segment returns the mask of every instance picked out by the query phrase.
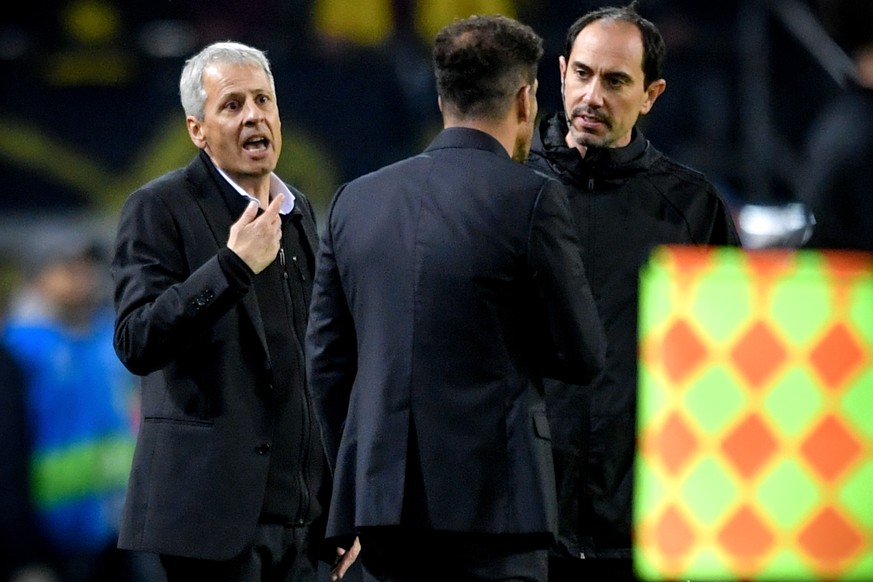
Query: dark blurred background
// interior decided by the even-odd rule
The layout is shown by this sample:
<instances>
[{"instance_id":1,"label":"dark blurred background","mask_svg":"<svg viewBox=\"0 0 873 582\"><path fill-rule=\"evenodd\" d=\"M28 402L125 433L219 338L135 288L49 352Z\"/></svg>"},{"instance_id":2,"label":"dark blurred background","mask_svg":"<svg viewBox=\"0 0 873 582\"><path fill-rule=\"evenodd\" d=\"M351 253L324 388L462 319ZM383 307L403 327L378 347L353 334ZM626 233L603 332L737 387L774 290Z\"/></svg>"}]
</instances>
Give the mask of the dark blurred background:
<instances>
[{"instance_id":1,"label":"dark blurred background","mask_svg":"<svg viewBox=\"0 0 873 582\"><path fill-rule=\"evenodd\" d=\"M273 64L286 141L278 174L307 192L322 211L339 183L421 150L440 125L429 61L429 42L438 28L454 16L498 12L514 16L534 27L546 39L546 54L540 72L540 109L546 111L560 107L557 58L563 48L565 29L581 12L611 2L571 0L308 0L194 1L54 0L23 8L18 18L4 13L0 36L0 247L25 251L31 234L59 223L96 229L110 238L118 206L134 187L166 170L187 163L195 151L187 136L176 83L185 58L213 40L235 39L265 49ZM840 87L845 55L833 50L818 23L814 0L738 0L718 2L691 0L640 0L639 11L660 26L668 44L667 89L641 127L658 148L712 177L737 210L748 204L784 208L795 200L791 179L796 174L800 144L813 115Z\"/></svg>"}]
</instances>

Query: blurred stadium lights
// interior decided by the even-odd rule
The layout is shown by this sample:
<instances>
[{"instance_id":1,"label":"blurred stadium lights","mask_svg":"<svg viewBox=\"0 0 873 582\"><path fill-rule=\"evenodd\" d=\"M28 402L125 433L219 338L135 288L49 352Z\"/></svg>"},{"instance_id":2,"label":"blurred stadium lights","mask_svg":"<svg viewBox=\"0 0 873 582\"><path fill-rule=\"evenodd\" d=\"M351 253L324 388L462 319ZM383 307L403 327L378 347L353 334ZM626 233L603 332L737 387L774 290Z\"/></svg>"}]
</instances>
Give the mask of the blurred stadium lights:
<instances>
[{"instance_id":1,"label":"blurred stadium lights","mask_svg":"<svg viewBox=\"0 0 873 582\"><path fill-rule=\"evenodd\" d=\"M187 56L195 50L196 37L195 28L184 20L159 20L147 23L140 30L138 36L138 44L141 50L148 56L158 58L174 58Z\"/></svg>"},{"instance_id":2,"label":"blurred stadium lights","mask_svg":"<svg viewBox=\"0 0 873 582\"><path fill-rule=\"evenodd\" d=\"M815 223L815 218L803 203L795 202L784 204L746 204L739 209L736 216L738 233L744 247L754 249L783 247L790 248L800 247L808 241L812 233Z\"/></svg>"}]
</instances>

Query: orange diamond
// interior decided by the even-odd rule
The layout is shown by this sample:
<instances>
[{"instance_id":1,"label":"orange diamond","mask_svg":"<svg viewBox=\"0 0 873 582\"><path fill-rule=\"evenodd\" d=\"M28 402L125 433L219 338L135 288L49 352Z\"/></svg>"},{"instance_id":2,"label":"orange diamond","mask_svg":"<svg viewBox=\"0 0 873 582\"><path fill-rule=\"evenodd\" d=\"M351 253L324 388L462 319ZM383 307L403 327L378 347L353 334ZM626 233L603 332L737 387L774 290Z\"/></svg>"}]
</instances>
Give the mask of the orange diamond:
<instances>
[{"instance_id":1,"label":"orange diamond","mask_svg":"<svg viewBox=\"0 0 873 582\"><path fill-rule=\"evenodd\" d=\"M746 263L755 279L765 283L775 279L790 269L794 268L794 257L793 253L780 249L762 249L745 253Z\"/></svg>"},{"instance_id":2,"label":"orange diamond","mask_svg":"<svg viewBox=\"0 0 873 582\"><path fill-rule=\"evenodd\" d=\"M672 257L675 263L675 271L682 273L690 273L696 275L705 269L711 266L714 247L698 246L674 246L670 248Z\"/></svg>"},{"instance_id":3,"label":"orange diamond","mask_svg":"<svg viewBox=\"0 0 873 582\"><path fill-rule=\"evenodd\" d=\"M862 535L838 513L832 507L825 507L799 535L799 544L808 555L823 563L831 563L835 565L848 559L862 549Z\"/></svg>"},{"instance_id":4,"label":"orange diamond","mask_svg":"<svg viewBox=\"0 0 873 582\"><path fill-rule=\"evenodd\" d=\"M837 478L861 452L861 446L840 420L829 414L802 443L801 450L804 457L821 478L831 481Z\"/></svg>"},{"instance_id":5,"label":"orange diamond","mask_svg":"<svg viewBox=\"0 0 873 582\"><path fill-rule=\"evenodd\" d=\"M749 506L743 506L725 525L719 533L718 540L724 549L734 557L742 560L761 557L767 553L774 542L774 536L764 523Z\"/></svg>"},{"instance_id":6,"label":"orange diamond","mask_svg":"<svg viewBox=\"0 0 873 582\"><path fill-rule=\"evenodd\" d=\"M706 357L707 351L705 346L687 323L683 320L679 320L666 332L663 343L663 358L666 371L671 380L678 384L692 372Z\"/></svg>"},{"instance_id":7,"label":"orange diamond","mask_svg":"<svg viewBox=\"0 0 873 582\"><path fill-rule=\"evenodd\" d=\"M826 266L831 273L836 278L844 278L862 275L869 273L872 267L870 255L868 253L859 251L837 250L833 249L821 254Z\"/></svg>"},{"instance_id":8,"label":"orange diamond","mask_svg":"<svg viewBox=\"0 0 873 582\"><path fill-rule=\"evenodd\" d=\"M670 506L654 525L654 534L658 548L663 555L678 558L688 553L695 542L693 530L675 507Z\"/></svg>"},{"instance_id":9,"label":"orange diamond","mask_svg":"<svg viewBox=\"0 0 873 582\"><path fill-rule=\"evenodd\" d=\"M840 388L844 382L863 362L864 354L862 349L843 324L838 324L831 328L828 332L812 351L809 358L811 363L827 387L835 389Z\"/></svg>"},{"instance_id":10,"label":"orange diamond","mask_svg":"<svg viewBox=\"0 0 873 582\"><path fill-rule=\"evenodd\" d=\"M725 439L722 444L722 449L727 459L745 479L751 479L756 475L777 450L777 442L765 422L763 422L757 414L751 414L744 419Z\"/></svg>"},{"instance_id":11,"label":"orange diamond","mask_svg":"<svg viewBox=\"0 0 873 582\"><path fill-rule=\"evenodd\" d=\"M752 387L759 387L766 382L786 359L786 352L779 340L765 323L757 321L752 327L738 342L732 351L732 359L741 374Z\"/></svg>"},{"instance_id":12,"label":"orange diamond","mask_svg":"<svg viewBox=\"0 0 873 582\"><path fill-rule=\"evenodd\" d=\"M697 447L697 440L694 434L687 426L679 414L673 412L666 420L658 439L658 444L660 456L669 473L674 475L678 473L694 453Z\"/></svg>"}]
</instances>

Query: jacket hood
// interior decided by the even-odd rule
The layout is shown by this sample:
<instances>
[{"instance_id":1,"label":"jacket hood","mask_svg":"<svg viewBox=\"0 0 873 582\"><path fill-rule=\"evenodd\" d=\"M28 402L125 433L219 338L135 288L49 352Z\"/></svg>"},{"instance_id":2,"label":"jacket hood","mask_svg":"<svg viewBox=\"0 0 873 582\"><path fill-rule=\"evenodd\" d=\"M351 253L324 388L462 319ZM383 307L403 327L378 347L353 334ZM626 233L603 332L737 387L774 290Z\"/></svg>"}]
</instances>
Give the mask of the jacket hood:
<instances>
[{"instance_id":1,"label":"jacket hood","mask_svg":"<svg viewBox=\"0 0 873 582\"><path fill-rule=\"evenodd\" d=\"M662 154L656 150L638 129L634 127L630 144L620 148L608 148L588 147L585 159L581 157L577 149L568 147L565 140L567 130L566 119L563 113L558 112L543 117L534 132L528 163L532 166L546 172L553 172L561 177L563 181L581 186L596 181L602 186L625 180L632 175L648 169Z\"/></svg>"}]
</instances>

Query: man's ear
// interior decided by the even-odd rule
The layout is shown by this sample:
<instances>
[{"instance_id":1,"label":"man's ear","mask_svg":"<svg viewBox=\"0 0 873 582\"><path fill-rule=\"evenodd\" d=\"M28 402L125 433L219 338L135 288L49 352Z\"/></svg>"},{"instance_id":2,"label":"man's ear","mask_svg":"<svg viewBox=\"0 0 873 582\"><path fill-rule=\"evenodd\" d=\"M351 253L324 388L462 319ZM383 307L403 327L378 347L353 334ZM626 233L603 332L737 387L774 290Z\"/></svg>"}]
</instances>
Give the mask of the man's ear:
<instances>
[{"instance_id":1,"label":"man's ear","mask_svg":"<svg viewBox=\"0 0 873 582\"><path fill-rule=\"evenodd\" d=\"M515 101L517 120L521 123L526 123L530 121L532 116L534 113L532 99L532 87L528 84L519 88L516 94Z\"/></svg>"},{"instance_id":2,"label":"man's ear","mask_svg":"<svg viewBox=\"0 0 873 582\"><path fill-rule=\"evenodd\" d=\"M193 116L186 116L186 122L189 136L196 147L203 149L206 145L206 140L202 128L202 123Z\"/></svg>"},{"instance_id":3,"label":"man's ear","mask_svg":"<svg viewBox=\"0 0 873 582\"><path fill-rule=\"evenodd\" d=\"M649 84L646 90L646 97L641 107L640 111L641 115L647 114L652 108L656 100L666 89L666 79L658 79Z\"/></svg>"}]
</instances>

